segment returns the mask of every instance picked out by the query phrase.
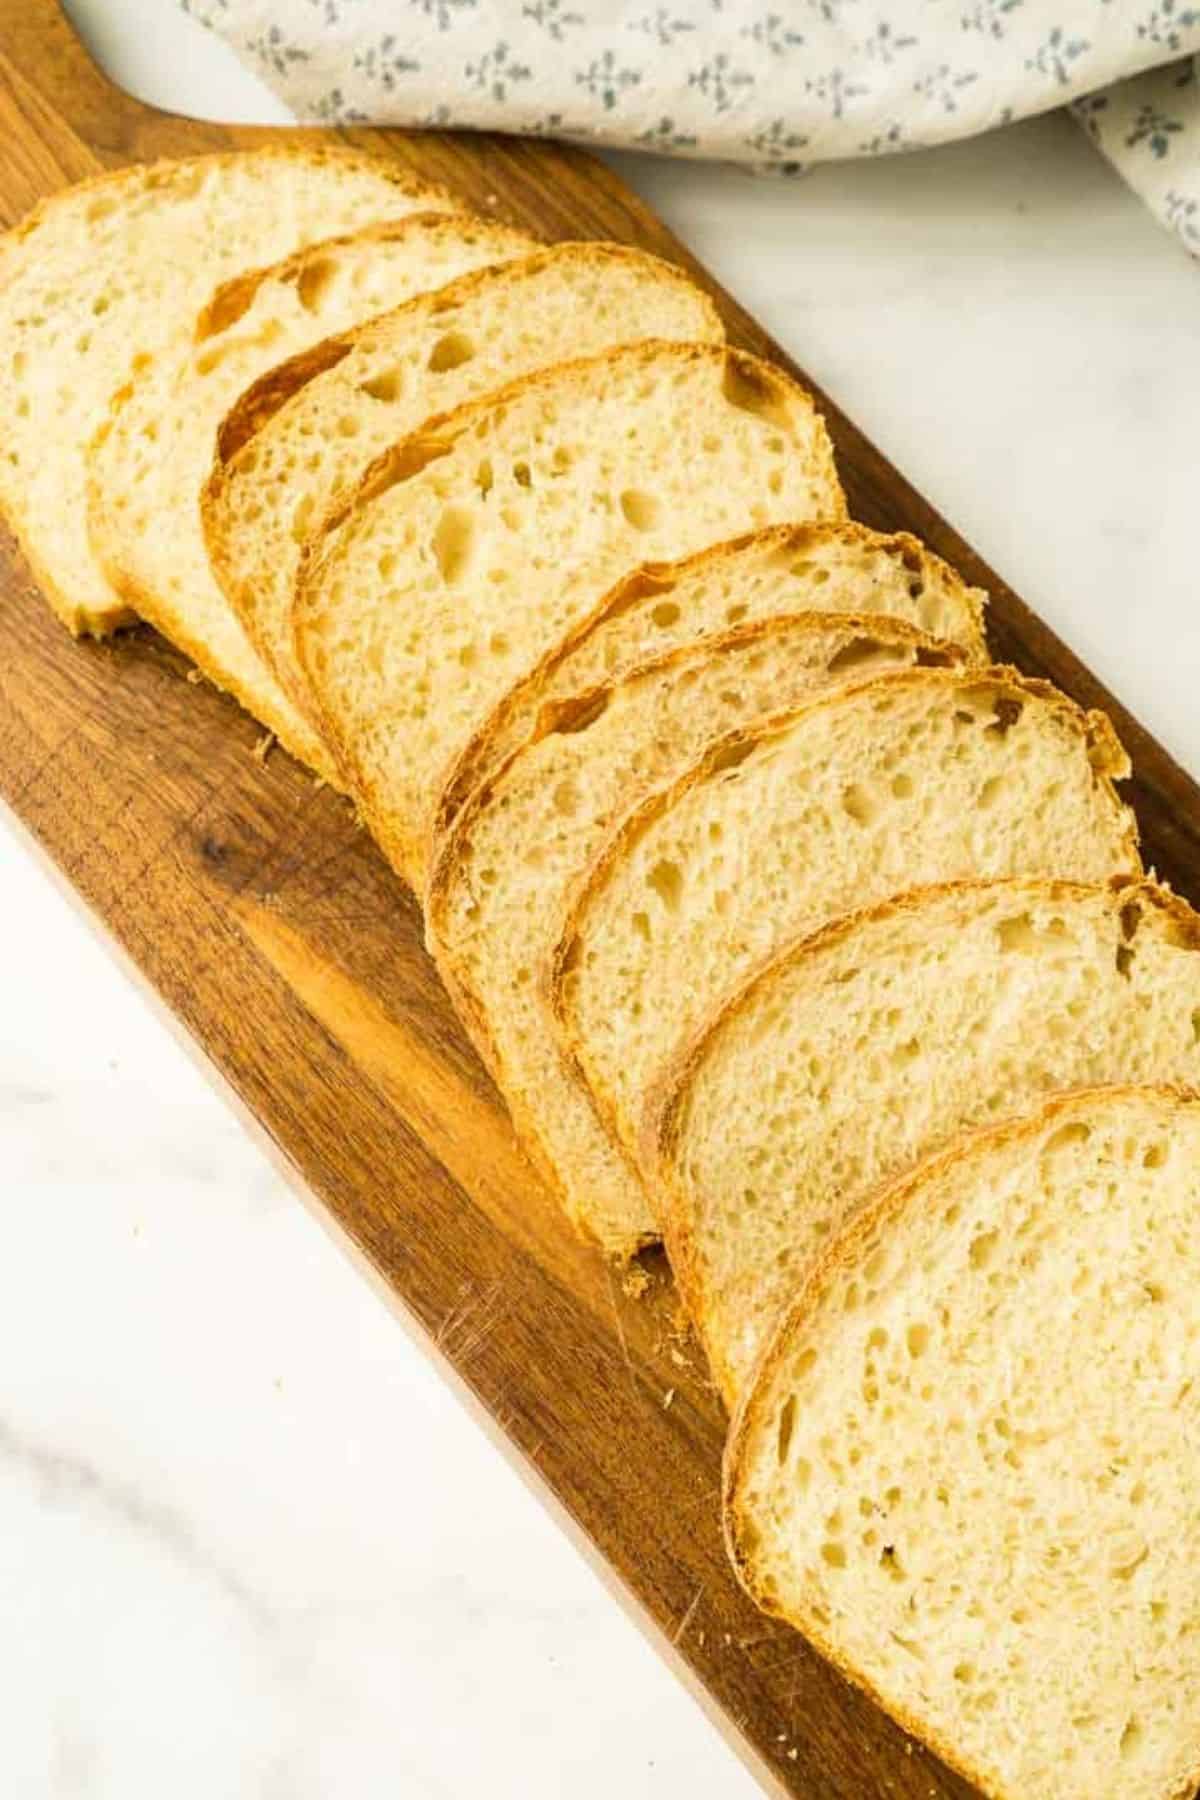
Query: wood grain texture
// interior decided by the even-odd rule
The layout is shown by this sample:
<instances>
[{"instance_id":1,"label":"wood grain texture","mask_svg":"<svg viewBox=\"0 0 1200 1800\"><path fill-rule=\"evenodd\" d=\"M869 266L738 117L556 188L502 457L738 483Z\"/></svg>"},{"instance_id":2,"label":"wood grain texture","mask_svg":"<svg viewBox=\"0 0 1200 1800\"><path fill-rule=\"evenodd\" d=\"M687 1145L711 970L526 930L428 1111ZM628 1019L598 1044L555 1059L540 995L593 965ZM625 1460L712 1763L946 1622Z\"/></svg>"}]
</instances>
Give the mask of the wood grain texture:
<instances>
[{"instance_id":1,"label":"wood grain texture","mask_svg":"<svg viewBox=\"0 0 1200 1800\"><path fill-rule=\"evenodd\" d=\"M969 1794L786 1630L757 1614L736 1588L721 1546L717 1502L724 1420L694 1348L678 1334L674 1296L660 1266L645 1297L634 1299L572 1234L516 1145L504 1110L458 1027L422 948L418 911L338 799L281 756L255 761L256 726L211 688L189 684L184 663L149 631L132 632L109 645L73 644L41 602L10 543L1 546L0 794L269 1135L308 1190L362 1253L570 1518L766 1784L809 1800L867 1795L933 1800ZM11 224L42 195L105 166L258 142L268 133L178 120L131 101L95 70L51 0L0 0L0 215ZM854 516L876 527L912 529L991 593L994 648L1028 672L1049 676L1085 704L1109 706L1139 768L1134 790L1148 861L1185 893L1200 888L1200 798L1195 785L822 395ZM550 237L601 235L644 246L692 267L718 299L734 343L788 361L609 170L580 152L533 141L361 131L344 135L450 184L475 205Z\"/></svg>"}]
</instances>

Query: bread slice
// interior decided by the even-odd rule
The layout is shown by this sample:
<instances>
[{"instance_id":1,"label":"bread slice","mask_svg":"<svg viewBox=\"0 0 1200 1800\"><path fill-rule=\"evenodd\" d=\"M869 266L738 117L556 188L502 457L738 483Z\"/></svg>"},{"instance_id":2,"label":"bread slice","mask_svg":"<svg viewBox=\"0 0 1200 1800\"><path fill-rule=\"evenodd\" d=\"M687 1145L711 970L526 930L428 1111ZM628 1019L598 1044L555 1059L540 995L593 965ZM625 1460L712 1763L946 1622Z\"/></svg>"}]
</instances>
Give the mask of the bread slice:
<instances>
[{"instance_id":1,"label":"bread slice","mask_svg":"<svg viewBox=\"0 0 1200 1800\"><path fill-rule=\"evenodd\" d=\"M734 1401L781 1309L827 1241L872 1189L966 1128L1028 1111L1055 1089L1116 1082L1179 1082L1200 1088L1200 916L1154 883L1097 886L1041 881L1003 881L922 889L840 922L783 952L720 1008L666 1079L642 1140L675 1270L725 1396Z\"/></svg>"},{"instance_id":2,"label":"bread slice","mask_svg":"<svg viewBox=\"0 0 1200 1800\"><path fill-rule=\"evenodd\" d=\"M724 1467L727 1541L740 1579L763 1608L795 1625L835 1664L994 1800L1184 1800L1200 1781L1200 1508L1200 1096L1166 1088L1112 1088L1059 1095L1034 1114L963 1139L872 1200L829 1247L766 1354L735 1420Z\"/></svg>"},{"instance_id":3,"label":"bread slice","mask_svg":"<svg viewBox=\"0 0 1200 1800\"><path fill-rule=\"evenodd\" d=\"M130 608L110 588L90 549L85 516L85 453L111 397L138 353L152 353L186 329L217 282L241 269L260 266L331 232L418 210L456 210L449 195L394 164L339 147L293 146L284 141L258 149L124 169L54 195L0 240L0 442L0 502L47 599L72 632L102 634L130 621Z\"/></svg>"},{"instance_id":4,"label":"bread slice","mask_svg":"<svg viewBox=\"0 0 1200 1800\"><path fill-rule=\"evenodd\" d=\"M202 503L212 564L253 642L297 707L310 703L292 649L291 604L304 538L331 508L341 504L375 456L428 420L542 366L642 337L720 342L724 333L712 303L681 271L644 252L604 243L564 243L498 269L469 274L274 368L244 394L221 427L214 465Z\"/></svg>"},{"instance_id":5,"label":"bread slice","mask_svg":"<svg viewBox=\"0 0 1200 1800\"><path fill-rule=\"evenodd\" d=\"M780 944L908 887L955 879L1024 873L1090 881L1139 871L1133 815L1118 801L1110 777L1128 774L1128 761L1105 716L1085 713L1047 685L997 667L986 671L914 670L885 676L725 738L677 781L645 802L599 852L578 894L555 958L554 1001L562 1026L604 1111L635 1157L644 1102L672 1053L757 962Z\"/></svg>"},{"instance_id":6,"label":"bread slice","mask_svg":"<svg viewBox=\"0 0 1200 1800\"><path fill-rule=\"evenodd\" d=\"M935 638L960 644L971 661L988 661L983 622L985 593L968 586L950 567L908 533L881 534L850 522L775 525L705 549L677 562L644 565L625 578L502 699L468 744L439 797L434 836L446 830L469 793L530 733L541 707L598 685L614 682L646 659L702 636L782 613L810 610L903 618Z\"/></svg>"},{"instance_id":7,"label":"bread slice","mask_svg":"<svg viewBox=\"0 0 1200 1800\"><path fill-rule=\"evenodd\" d=\"M316 243L274 266L237 277L217 290L202 312L156 353L140 357L135 375L115 397L90 453L89 521L93 546L115 591L191 658L218 687L230 692L290 750L331 779L335 773L316 736L265 666L213 575L203 533L200 502L221 421L246 387L290 352L308 350L329 333L379 313L473 268L528 255L534 243L525 232L465 215L423 213ZM255 537L255 521L246 517L240 525L247 538ZM344 432L348 421L338 416L327 429Z\"/></svg>"},{"instance_id":8,"label":"bread slice","mask_svg":"<svg viewBox=\"0 0 1200 1800\"><path fill-rule=\"evenodd\" d=\"M344 760L367 820L397 868L417 887L423 885L434 804L448 765L502 694L593 606L621 574L645 557L683 554L724 535L779 518L841 515L844 505L824 427L808 395L783 373L744 354L716 346L649 342L547 371L459 411L383 456L323 541L309 545L295 603L295 642L326 736Z\"/></svg>"},{"instance_id":9,"label":"bread slice","mask_svg":"<svg viewBox=\"0 0 1200 1800\"><path fill-rule=\"evenodd\" d=\"M427 941L462 1016L498 1080L520 1129L558 1190L572 1219L613 1256L628 1257L657 1233L655 1219L635 1171L594 1111L588 1092L558 1045L540 974L561 931L572 886L609 830L641 795L688 764L710 738L827 685L863 677L868 671L956 659L962 653L927 638L904 621L811 613L773 618L667 651L624 679L555 704L544 712L537 731L473 797L440 847L427 890Z\"/></svg>"}]
</instances>

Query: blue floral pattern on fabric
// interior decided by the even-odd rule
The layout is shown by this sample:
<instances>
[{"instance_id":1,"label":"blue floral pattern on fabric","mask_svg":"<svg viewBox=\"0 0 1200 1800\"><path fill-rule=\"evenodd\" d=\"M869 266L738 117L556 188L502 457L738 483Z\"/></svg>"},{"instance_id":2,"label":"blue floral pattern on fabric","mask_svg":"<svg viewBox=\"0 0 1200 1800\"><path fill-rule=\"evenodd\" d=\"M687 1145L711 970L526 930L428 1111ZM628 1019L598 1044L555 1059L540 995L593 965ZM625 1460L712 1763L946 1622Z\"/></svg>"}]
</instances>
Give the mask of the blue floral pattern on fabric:
<instances>
[{"instance_id":1,"label":"blue floral pattern on fabric","mask_svg":"<svg viewBox=\"0 0 1200 1800\"><path fill-rule=\"evenodd\" d=\"M184 9L221 34L303 120L515 131L738 162L786 175L831 158L892 154L947 141L1067 104L1114 166L1192 253L1200 253L1200 0L908 0L458 0L178 0Z\"/></svg>"}]
</instances>

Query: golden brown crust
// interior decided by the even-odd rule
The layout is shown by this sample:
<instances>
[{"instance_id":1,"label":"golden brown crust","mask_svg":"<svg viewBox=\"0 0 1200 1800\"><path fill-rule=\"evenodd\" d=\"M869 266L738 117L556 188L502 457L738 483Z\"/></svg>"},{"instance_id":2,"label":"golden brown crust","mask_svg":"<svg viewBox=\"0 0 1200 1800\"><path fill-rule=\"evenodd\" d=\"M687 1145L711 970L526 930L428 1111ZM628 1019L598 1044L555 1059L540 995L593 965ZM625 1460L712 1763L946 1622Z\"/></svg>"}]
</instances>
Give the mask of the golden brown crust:
<instances>
[{"instance_id":1,"label":"golden brown crust","mask_svg":"<svg viewBox=\"0 0 1200 1800\"><path fill-rule=\"evenodd\" d=\"M380 174L399 190L416 199L444 200L449 207L462 208L462 203L440 184L415 175L398 162L341 144L295 144L283 135L278 142L264 143L254 148L209 152L185 158L161 158L147 164L138 163L101 172L46 196L21 220L0 235L0 250L5 252L24 243L54 213L79 198L104 190L166 188L191 175L195 170L244 163L284 161L339 165Z\"/></svg>"},{"instance_id":2,"label":"golden brown crust","mask_svg":"<svg viewBox=\"0 0 1200 1800\"><path fill-rule=\"evenodd\" d=\"M736 1401L740 1384L706 1327L710 1312L708 1284L694 1229L693 1209L679 1170L680 1139L686 1102L706 1061L716 1051L722 1034L786 968L813 962L864 929L907 914L919 914L949 898L1011 897L1014 902L1055 904L1108 895L1118 907L1128 936L1141 929L1141 917L1125 925L1125 909L1132 907L1149 916L1152 926L1184 948L1200 950L1200 917L1186 902L1154 880L1117 875L1106 883L1083 883L1060 879L1016 877L943 882L915 888L837 918L811 934L801 934L763 958L736 989L722 997L673 1055L646 1097L639 1130L639 1165L656 1186L656 1208L668 1254L686 1307L707 1350L719 1390L730 1409Z\"/></svg>"},{"instance_id":3,"label":"golden brown crust","mask_svg":"<svg viewBox=\"0 0 1200 1800\"><path fill-rule=\"evenodd\" d=\"M851 1665L813 1617L793 1617L766 1594L754 1574L752 1524L740 1491L748 1469L754 1440L768 1408L774 1380L789 1351L791 1339L845 1271L855 1264L863 1247L885 1229L892 1229L908 1207L920 1204L922 1192L955 1165L966 1166L1009 1144L1035 1140L1057 1118L1082 1113L1103 1103L1139 1101L1169 1109L1200 1104L1200 1091L1177 1084L1117 1085L1076 1089L1052 1096L1036 1112L967 1133L882 1187L836 1232L806 1276L798 1294L763 1349L734 1412L724 1452L722 1474L722 1520L727 1551L737 1579L760 1610L792 1626L851 1683L865 1693L905 1730L994 1800L1023 1800L1016 1792L1007 1794L990 1784L990 1777L971 1764L956 1746L906 1708L892 1704L865 1674Z\"/></svg>"},{"instance_id":4,"label":"golden brown crust","mask_svg":"<svg viewBox=\"0 0 1200 1800\"><path fill-rule=\"evenodd\" d=\"M871 545L899 557L914 574L933 575L959 590L974 627L964 648L970 661L986 664L988 659L981 598L948 565L907 532L880 534L850 520L776 524L709 546L683 559L641 565L619 581L499 702L454 761L437 802L430 834L436 841L449 829L458 811L475 787L490 773L498 745L518 717L535 703L538 694L593 632L631 610L644 599L668 594L680 581L745 550L770 548L799 554L827 543L831 537Z\"/></svg>"},{"instance_id":5,"label":"golden brown crust","mask_svg":"<svg viewBox=\"0 0 1200 1800\"><path fill-rule=\"evenodd\" d=\"M320 610L322 584L328 563L339 551L338 529L355 530L365 498L376 498L401 479L449 450L479 419L550 382L584 384L598 370L618 360L635 365L658 363L667 359L680 365L716 363L810 411L815 423L813 450L833 494L845 501L834 469L832 448L822 420L809 393L782 370L727 345L647 339L590 357L566 361L524 374L507 385L426 421L418 430L377 456L364 472L356 488L318 526L303 546L291 614L293 652L312 701L311 719L326 743L398 873L419 893L423 888L431 845L427 827L403 834L394 831L369 792L364 771L348 734L339 725L320 690L320 680L309 655L308 618Z\"/></svg>"},{"instance_id":6,"label":"golden brown crust","mask_svg":"<svg viewBox=\"0 0 1200 1800\"><path fill-rule=\"evenodd\" d=\"M623 1137L615 1096L588 1066L585 1047L571 1007L568 976L577 955L586 916L616 865L630 852L643 833L685 794L715 774L748 756L760 744L791 729L800 718L849 703L851 695L891 692L922 684L934 688L956 684L965 692L986 688L1008 698L1033 697L1042 701L1083 735L1091 751L1098 746L1103 760L1090 756L1096 781L1126 820L1126 846L1132 873L1141 871L1135 818L1121 803L1113 786L1113 774L1128 771L1128 760L1106 715L1085 711L1048 682L1024 676L1006 665L992 665L977 671L911 669L878 676L815 696L801 705L773 715L751 727L740 727L711 744L702 756L676 780L657 790L623 820L606 842L579 883L549 968L548 983L551 1005L565 1043L610 1127Z\"/></svg>"}]
</instances>

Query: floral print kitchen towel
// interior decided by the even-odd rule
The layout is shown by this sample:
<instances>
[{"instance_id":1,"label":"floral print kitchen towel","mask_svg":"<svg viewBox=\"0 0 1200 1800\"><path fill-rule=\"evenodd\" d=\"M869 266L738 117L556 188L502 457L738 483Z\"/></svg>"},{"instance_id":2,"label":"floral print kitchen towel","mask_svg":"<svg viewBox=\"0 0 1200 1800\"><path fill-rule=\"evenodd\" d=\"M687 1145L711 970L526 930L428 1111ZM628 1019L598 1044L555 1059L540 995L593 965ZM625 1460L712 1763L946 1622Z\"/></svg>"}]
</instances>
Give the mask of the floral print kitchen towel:
<instances>
[{"instance_id":1,"label":"floral print kitchen towel","mask_svg":"<svg viewBox=\"0 0 1200 1800\"><path fill-rule=\"evenodd\" d=\"M303 120L498 129L742 162L792 174L817 161L933 145L1070 103L1105 154L1193 253L1200 254L1200 0L672 0L655 6L646 0L179 0L184 8L221 33Z\"/></svg>"}]
</instances>

